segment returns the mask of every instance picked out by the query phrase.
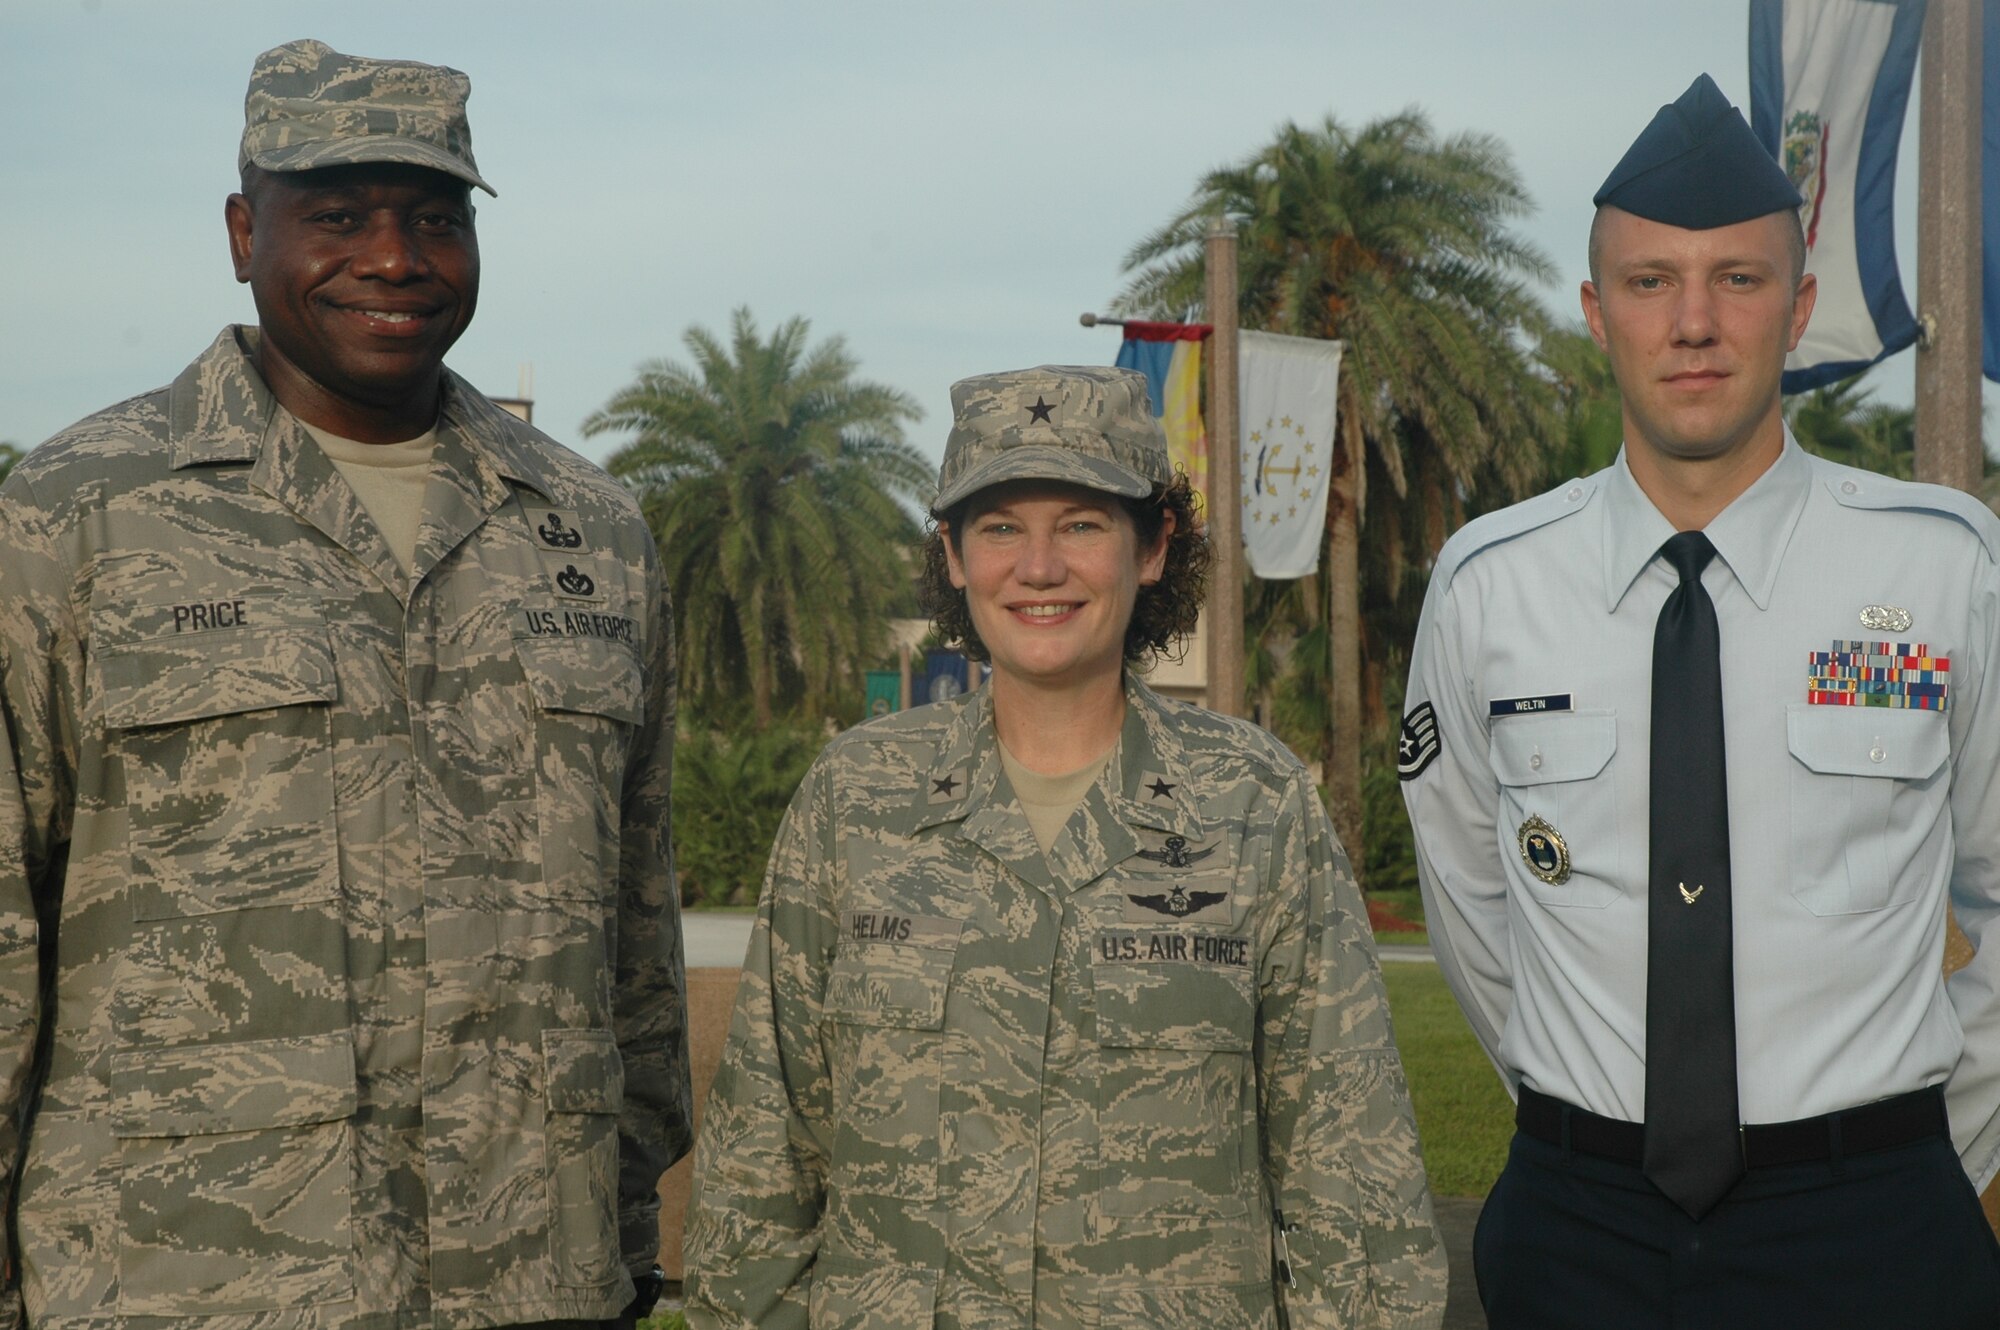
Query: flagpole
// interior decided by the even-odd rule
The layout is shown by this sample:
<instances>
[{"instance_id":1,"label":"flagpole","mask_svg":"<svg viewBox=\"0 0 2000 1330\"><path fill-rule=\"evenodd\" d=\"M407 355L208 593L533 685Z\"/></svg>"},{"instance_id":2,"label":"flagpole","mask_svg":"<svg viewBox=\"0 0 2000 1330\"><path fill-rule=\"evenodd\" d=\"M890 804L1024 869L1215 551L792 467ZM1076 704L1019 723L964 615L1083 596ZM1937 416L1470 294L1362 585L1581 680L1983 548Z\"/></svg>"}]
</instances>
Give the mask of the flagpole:
<instances>
[{"instance_id":1,"label":"flagpole","mask_svg":"<svg viewBox=\"0 0 2000 1330\"><path fill-rule=\"evenodd\" d=\"M1205 303L1213 331L1209 339L1208 391L1209 491L1207 497L1207 526L1212 555L1207 606L1208 704L1211 709L1232 716L1244 716L1243 555L1241 534L1239 421L1238 416L1238 321L1237 232L1228 217L1211 218L1205 240Z\"/></svg>"},{"instance_id":2,"label":"flagpole","mask_svg":"<svg viewBox=\"0 0 2000 1330\"><path fill-rule=\"evenodd\" d=\"M1981 188L1983 0L1929 0L1923 31L1919 127L1918 300L1920 332L1916 359L1915 478L1977 492L1982 476Z\"/></svg>"}]
</instances>

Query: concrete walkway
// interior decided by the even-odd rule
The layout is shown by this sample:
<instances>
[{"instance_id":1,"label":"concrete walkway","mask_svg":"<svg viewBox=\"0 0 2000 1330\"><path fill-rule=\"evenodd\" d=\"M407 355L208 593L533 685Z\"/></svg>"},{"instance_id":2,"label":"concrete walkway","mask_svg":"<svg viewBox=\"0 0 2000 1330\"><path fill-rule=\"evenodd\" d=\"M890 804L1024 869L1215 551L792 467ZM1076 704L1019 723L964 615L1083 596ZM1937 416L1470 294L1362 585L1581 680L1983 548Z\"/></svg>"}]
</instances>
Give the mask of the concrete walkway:
<instances>
[{"instance_id":1,"label":"concrete walkway","mask_svg":"<svg viewBox=\"0 0 2000 1330\"><path fill-rule=\"evenodd\" d=\"M754 915L746 913L726 913L707 911L685 911L682 916L686 968L741 968L754 920Z\"/></svg>"}]
</instances>

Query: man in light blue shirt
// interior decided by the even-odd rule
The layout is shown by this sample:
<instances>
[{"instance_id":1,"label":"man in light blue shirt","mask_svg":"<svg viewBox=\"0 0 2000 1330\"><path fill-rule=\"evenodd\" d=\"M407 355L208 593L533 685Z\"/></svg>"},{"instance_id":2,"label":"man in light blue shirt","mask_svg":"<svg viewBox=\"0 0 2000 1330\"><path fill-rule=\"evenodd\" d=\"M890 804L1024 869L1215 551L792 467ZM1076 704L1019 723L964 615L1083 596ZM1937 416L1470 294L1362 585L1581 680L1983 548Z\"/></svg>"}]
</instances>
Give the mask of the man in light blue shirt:
<instances>
[{"instance_id":1,"label":"man in light blue shirt","mask_svg":"<svg viewBox=\"0 0 2000 1330\"><path fill-rule=\"evenodd\" d=\"M2000 1168L2000 519L1964 494L1839 467L1804 454L1783 425L1779 376L1814 307L1794 189L1705 75L1648 126L1599 192L1582 306L1621 386L1625 447L1613 467L1466 526L1438 556L1413 655L1400 761L1434 947L1467 1017L1519 1102L1516 1142L1482 1219L1475 1258L1492 1327L1989 1326L2000 1322L2000 1256L1975 1192ZM1947 984L1939 970L1948 900L1979 954Z\"/></svg>"}]
</instances>

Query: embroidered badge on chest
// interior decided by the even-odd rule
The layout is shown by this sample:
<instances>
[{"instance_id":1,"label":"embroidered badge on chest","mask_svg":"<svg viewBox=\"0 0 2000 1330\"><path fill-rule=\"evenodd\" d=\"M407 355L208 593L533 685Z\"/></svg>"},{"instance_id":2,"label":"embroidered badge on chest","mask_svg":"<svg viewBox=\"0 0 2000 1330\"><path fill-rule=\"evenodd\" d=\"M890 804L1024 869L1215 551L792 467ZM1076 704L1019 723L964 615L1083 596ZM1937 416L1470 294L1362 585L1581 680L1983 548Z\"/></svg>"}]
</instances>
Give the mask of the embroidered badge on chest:
<instances>
[{"instance_id":1,"label":"embroidered badge on chest","mask_svg":"<svg viewBox=\"0 0 2000 1330\"><path fill-rule=\"evenodd\" d=\"M530 531L538 547L551 553L572 554L584 554L589 552L590 547L574 511L524 503L524 510Z\"/></svg>"},{"instance_id":2,"label":"embroidered badge on chest","mask_svg":"<svg viewBox=\"0 0 2000 1330\"><path fill-rule=\"evenodd\" d=\"M1221 891L1188 890L1180 884L1175 884L1166 893L1128 894L1127 900L1142 910L1174 918L1189 918L1228 900L1228 893Z\"/></svg>"},{"instance_id":3,"label":"embroidered badge on chest","mask_svg":"<svg viewBox=\"0 0 2000 1330\"><path fill-rule=\"evenodd\" d=\"M1185 837L1177 835L1167 835L1159 850L1140 849L1135 852L1141 857L1161 864L1169 868L1188 868L1202 861L1214 853L1218 846L1212 845L1196 850L1191 850Z\"/></svg>"},{"instance_id":4,"label":"embroidered badge on chest","mask_svg":"<svg viewBox=\"0 0 2000 1330\"><path fill-rule=\"evenodd\" d=\"M587 558L569 558L544 555L543 562L549 585L556 596L564 600L596 602L604 599L604 590L594 562Z\"/></svg>"}]
</instances>

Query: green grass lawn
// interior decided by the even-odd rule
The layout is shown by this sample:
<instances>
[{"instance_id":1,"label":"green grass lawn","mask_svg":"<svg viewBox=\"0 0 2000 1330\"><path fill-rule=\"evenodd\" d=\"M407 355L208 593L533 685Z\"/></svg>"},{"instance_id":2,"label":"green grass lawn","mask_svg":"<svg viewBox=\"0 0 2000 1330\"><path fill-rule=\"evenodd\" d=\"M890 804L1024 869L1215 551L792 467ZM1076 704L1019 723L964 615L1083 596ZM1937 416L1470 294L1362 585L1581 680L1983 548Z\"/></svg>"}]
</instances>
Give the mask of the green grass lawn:
<instances>
[{"instance_id":1,"label":"green grass lawn","mask_svg":"<svg viewBox=\"0 0 2000 1330\"><path fill-rule=\"evenodd\" d=\"M1383 966L1398 1043L1407 1072L1433 1192L1449 1196L1486 1196L1503 1165L1512 1131L1512 1105L1492 1065L1484 1055L1435 965L1393 962Z\"/></svg>"}]
</instances>

